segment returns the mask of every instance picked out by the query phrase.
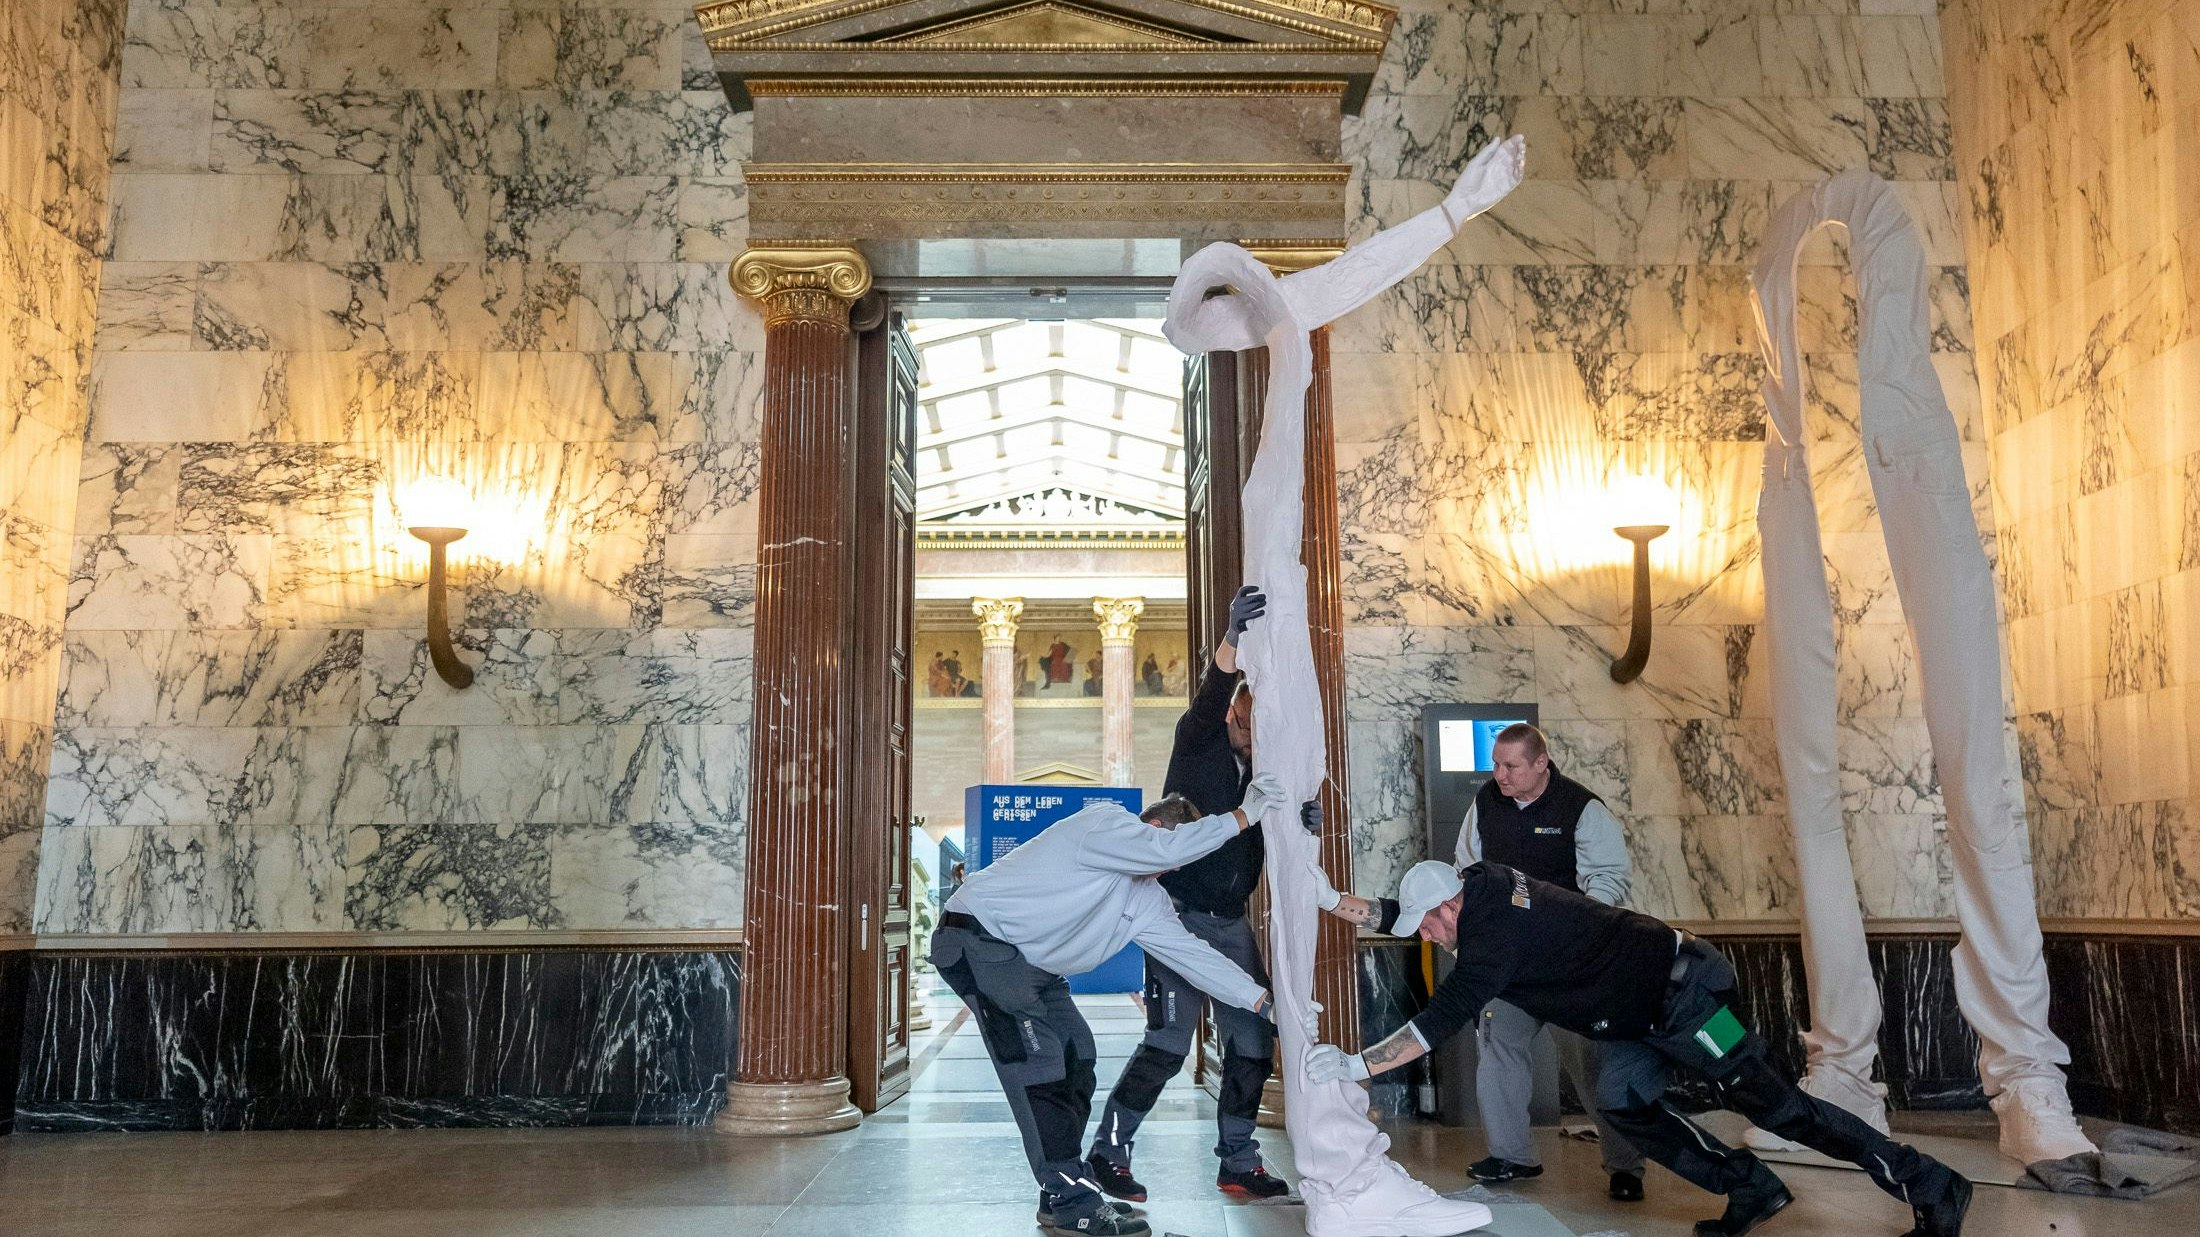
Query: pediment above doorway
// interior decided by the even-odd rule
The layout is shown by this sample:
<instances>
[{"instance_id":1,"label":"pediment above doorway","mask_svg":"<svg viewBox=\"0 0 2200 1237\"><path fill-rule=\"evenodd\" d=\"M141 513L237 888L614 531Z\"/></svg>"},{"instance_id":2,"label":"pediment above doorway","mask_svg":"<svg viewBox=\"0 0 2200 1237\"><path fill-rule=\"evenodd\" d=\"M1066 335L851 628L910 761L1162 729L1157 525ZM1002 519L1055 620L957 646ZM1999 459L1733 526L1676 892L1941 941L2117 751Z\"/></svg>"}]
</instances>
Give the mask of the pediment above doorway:
<instances>
[{"instance_id":1,"label":"pediment above doorway","mask_svg":"<svg viewBox=\"0 0 2200 1237\"><path fill-rule=\"evenodd\" d=\"M747 164L750 234L760 240L829 237L850 242L990 238L1147 238L1272 240L1342 235L1348 167L1341 161L1341 117L1356 110L1378 66L1396 11L1364 0L724 0L697 8L721 82L735 105L756 112L754 158Z\"/></svg>"}]
</instances>

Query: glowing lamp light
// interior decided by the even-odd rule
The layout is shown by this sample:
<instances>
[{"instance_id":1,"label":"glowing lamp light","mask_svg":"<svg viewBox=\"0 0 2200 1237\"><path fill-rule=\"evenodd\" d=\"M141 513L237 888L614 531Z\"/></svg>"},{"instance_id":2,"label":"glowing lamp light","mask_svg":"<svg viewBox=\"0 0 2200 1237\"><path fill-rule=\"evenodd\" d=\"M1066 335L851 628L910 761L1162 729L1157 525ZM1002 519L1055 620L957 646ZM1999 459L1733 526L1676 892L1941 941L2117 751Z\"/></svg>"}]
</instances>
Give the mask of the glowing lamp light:
<instances>
[{"instance_id":1,"label":"glowing lamp light","mask_svg":"<svg viewBox=\"0 0 2200 1237\"><path fill-rule=\"evenodd\" d=\"M426 476L410 484L397 497L397 504L411 534L430 546L427 640L432 664L441 678L451 687L461 689L473 684L474 671L457 657L449 632L447 598L447 547L467 534L471 520L471 495L465 487L445 477Z\"/></svg>"},{"instance_id":2,"label":"glowing lamp light","mask_svg":"<svg viewBox=\"0 0 2200 1237\"><path fill-rule=\"evenodd\" d=\"M1633 543L1633 604L1629 643L1625 652L1609 666L1611 678L1618 683L1630 683L1642 673L1650 653L1652 608L1649 567L1649 542L1669 531L1677 517L1678 501L1670 488L1657 478L1635 474L1620 478L1609 488L1607 508L1614 521L1612 532Z\"/></svg>"}]
</instances>

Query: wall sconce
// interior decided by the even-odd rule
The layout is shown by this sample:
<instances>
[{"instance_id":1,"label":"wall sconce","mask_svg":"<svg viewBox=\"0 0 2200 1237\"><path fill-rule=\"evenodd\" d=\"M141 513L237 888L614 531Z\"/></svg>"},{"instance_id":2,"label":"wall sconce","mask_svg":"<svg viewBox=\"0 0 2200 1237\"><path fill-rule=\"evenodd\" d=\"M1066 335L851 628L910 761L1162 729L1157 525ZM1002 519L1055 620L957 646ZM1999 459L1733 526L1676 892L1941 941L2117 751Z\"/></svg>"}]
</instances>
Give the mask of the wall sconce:
<instances>
[{"instance_id":1,"label":"wall sconce","mask_svg":"<svg viewBox=\"0 0 2200 1237\"><path fill-rule=\"evenodd\" d=\"M463 689L474 683L474 670L457 657L448 627L446 547L467 535L468 492L456 483L442 478L426 478L409 487L399 501L410 534L429 545L427 642L432 664L440 677L452 688Z\"/></svg>"},{"instance_id":2,"label":"wall sconce","mask_svg":"<svg viewBox=\"0 0 2200 1237\"><path fill-rule=\"evenodd\" d=\"M1652 608L1649 567L1649 543L1670 529L1676 505L1672 492L1661 482L1649 476L1633 475L1624 478L1612 488L1610 509L1617 522L1612 531L1632 543L1633 604L1629 642L1625 652L1610 664L1610 677L1617 683L1626 684L1637 678L1645 667L1650 652Z\"/></svg>"}]
</instances>

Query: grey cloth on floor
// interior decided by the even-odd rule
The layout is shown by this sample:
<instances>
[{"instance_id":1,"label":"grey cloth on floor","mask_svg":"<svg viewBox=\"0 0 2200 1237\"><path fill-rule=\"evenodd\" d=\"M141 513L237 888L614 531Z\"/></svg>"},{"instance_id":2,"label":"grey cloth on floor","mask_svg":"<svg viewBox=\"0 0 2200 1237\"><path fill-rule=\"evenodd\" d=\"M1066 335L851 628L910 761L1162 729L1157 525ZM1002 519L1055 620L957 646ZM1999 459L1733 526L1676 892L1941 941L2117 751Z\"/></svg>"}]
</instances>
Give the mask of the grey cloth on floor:
<instances>
[{"instance_id":1,"label":"grey cloth on floor","mask_svg":"<svg viewBox=\"0 0 2200 1237\"><path fill-rule=\"evenodd\" d=\"M2137 1200L2200 1176L2200 1138L2134 1127L2117 1127L2100 1140L2100 1151L2028 1165L2028 1176L2018 1182L2020 1186L2063 1193Z\"/></svg>"}]
</instances>

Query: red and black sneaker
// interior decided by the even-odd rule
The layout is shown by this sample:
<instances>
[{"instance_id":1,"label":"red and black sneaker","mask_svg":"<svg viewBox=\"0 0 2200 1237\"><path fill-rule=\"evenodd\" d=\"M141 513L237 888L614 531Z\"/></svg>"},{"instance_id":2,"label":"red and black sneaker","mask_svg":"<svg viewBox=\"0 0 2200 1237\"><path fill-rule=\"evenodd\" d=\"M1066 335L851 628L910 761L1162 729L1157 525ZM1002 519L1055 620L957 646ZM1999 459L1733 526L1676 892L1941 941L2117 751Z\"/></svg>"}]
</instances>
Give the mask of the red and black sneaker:
<instances>
[{"instance_id":1,"label":"red and black sneaker","mask_svg":"<svg viewBox=\"0 0 2200 1237\"><path fill-rule=\"evenodd\" d=\"M1119 1165L1097 1154L1088 1155L1087 1163L1094 1181L1104 1193L1112 1197L1130 1202L1145 1202L1148 1196L1146 1187L1135 1179L1127 1165Z\"/></svg>"},{"instance_id":2,"label":"red and black sneaker","mask_svg":"<svg viewBox=\"0 0 2200 1237\"><path fill-rule=\"evenodd\" d=\"M1218 1173L1217 1187L1227 1194L1258 1199L1274 1198L1290 1193L1287 1183L1268 1174L1264 1166L1256 1166L1253 1170L1241 1172L1223 1169Z\"/></svg>"}]
</instances>

